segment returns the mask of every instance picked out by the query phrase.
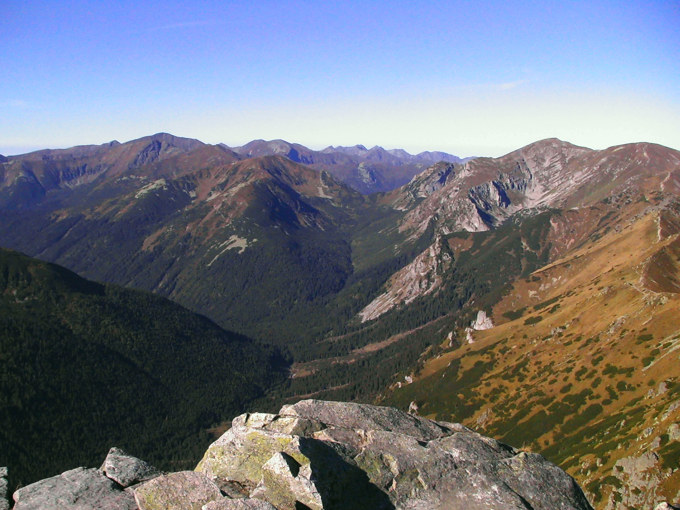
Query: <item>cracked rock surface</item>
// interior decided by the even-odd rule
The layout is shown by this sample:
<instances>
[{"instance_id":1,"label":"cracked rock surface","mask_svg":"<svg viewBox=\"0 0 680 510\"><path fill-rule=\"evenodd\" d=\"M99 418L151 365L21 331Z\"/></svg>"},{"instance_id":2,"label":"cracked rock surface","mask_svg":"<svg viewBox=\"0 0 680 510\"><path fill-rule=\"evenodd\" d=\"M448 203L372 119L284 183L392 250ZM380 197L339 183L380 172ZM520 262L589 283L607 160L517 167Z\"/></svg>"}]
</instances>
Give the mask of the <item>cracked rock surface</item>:
<instances>
[{"instance_id":1,"label":"cracked rock surface","mask_svg":"<svg viewBox=\"0 0 680 510\"><path fill-rule=\"evenodd\" d=\"M57 508L67 510L101 509L158 510L332 510L336 509L375 510L432 510L436 509L497 510L585 510L591 507L576 482L562 470L539 455L520 451L457 424L427 420L392 408L352 403L306 400L281 408L278 414L248 413L235 418L230 429L209 447L196 470L162 474L152 466L116 448L111 449L100 469L77 468L19 489L14 494L15 510ZM0 467L0 477L7 474Z\"/></svg>"},{"instance_id":2,"label":"cracked rock surface","mask_svg":"<svg viewBox=\"0 0 680 510\"><path fill-rule=\"evenodd\" d=\"M578 485L569 475L537 454L525 453L474 432L461 425L419 418L391 408L351 403L306 400L282 408L278 414L244 414L234 420L231 428L208 449L196 470L204 473L218 485L238 484L245 495L269 502L279 510L300 508L321 509L348 508L397 509L587 509L591 508Z\"/></svg>"},{"instance_id":3,"label":"cracked rock surface","mask_svg":"<svg viewBox=\"0 0 680 510\"><path fill-rule=\"evenodd\" d=\"M79 467L56 476L33 483L16 491L13 496L15 502L14 510L34 510L55 508L64 509L133 510L137 508L133 494L106 476L100 471L96 469Z\"/></svg>"}]
</instances>

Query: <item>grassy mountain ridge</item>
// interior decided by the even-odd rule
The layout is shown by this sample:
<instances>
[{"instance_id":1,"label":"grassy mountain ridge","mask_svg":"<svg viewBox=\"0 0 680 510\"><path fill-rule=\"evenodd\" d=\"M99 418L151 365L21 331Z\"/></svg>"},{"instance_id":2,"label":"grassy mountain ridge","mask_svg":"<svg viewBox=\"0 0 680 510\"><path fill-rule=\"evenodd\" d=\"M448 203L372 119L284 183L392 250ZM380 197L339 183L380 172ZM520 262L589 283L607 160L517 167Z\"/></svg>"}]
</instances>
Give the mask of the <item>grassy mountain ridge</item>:
<instances>
[{"instance_id":1,"label":"grassy mountain ridge","mask_svg":"<svg viewBox=\"0 0 680 510\"><path fill-rule=\"evenodd\" d=\"M282 378L284 365L276 351L221 329L208 320L154 295L87 281L64 269L6 250L0 250L0 455L0 464L10 466L11 483L26 483L80 465L93 465L111 445L118 445L166 467L192 465L209 438L204 429L243 410L245 406Z\"/></svg>"},{"instance_id":2,"label":"grassy mountain ridge","mask_svg":"<svg viewBox=\"0 0 680 510\"><path fill-rule=\"evenodd\" d=\"M99 180L74 189L56 191L51 199L18 213L9 207L2 210L2 244L60 264L90 278L153 291L208 315L222 325L249 334L263 335L276 328L272 321L262 322L267 316L309 315L309 304L339 289L352 270L349 259L350 245L343 230L353 223L356 211L364 202L360 196L328 175L297 164L277 155L191 171L184 167L180 177L144 177L149 167L133 170L120 177ZM26 230L38 232L38 236L24 236Z\"/></svg>"},{"instance_id":3,"label":"grassy mountain ridge","mask_svg":"<svg viewBox=\"0 0 680 510\"><path fill-rule=\"evenodd\" d=\"M678 279L677 256L679 203L659 200L634 204L619 218L603 204L595 228L584 226L589 235L562 256L516 282L492 309L493 329L471 332L475 343L469 344L462 329L453 330L454 342L443 338L437 354L424 361L412 384L395 386L385 397L385 402L407 407L414 401L420 414L464 423L500 439L544 454L575 477L598 508L621 508L650 507L664 499L675 501L680 490L679 459L680 382L675 369L680 341L680 300L673 284Z\"/></svg>"}]
</instances>

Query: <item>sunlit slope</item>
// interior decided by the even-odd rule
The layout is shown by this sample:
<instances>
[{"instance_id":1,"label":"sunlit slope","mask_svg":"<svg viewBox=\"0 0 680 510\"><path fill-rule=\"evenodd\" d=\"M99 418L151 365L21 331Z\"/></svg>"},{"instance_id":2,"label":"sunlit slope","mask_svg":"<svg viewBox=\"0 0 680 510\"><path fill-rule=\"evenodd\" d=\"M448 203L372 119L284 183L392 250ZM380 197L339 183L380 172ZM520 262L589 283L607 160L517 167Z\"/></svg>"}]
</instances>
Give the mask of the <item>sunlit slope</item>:
<instances>
[{"instance_id":1,"label":"sunlit slope","mask_svg":"<svg viewBox=\"0 0 680 510\"><path fill-rule=\"evenodd\" d=\"M679 457L680 453L680 373L677 368L680 354L680 298L677 279L680 275L680 243L677 206L662 202L633 205L639 212L611 222L551 264L515 283L509 293L490 311L496 327L472 333L474 343L468 344L463 331L456 331L462 347L449 347L449 340L444 340L442 353L426 362L412 384L393 387L384 400L406 407L413 401L420 414L463 423L515 445L533 449L559 464L580 482L597 508L649 507L662 499L676 500L680 487Z\"/></svg>"}]
</instances>

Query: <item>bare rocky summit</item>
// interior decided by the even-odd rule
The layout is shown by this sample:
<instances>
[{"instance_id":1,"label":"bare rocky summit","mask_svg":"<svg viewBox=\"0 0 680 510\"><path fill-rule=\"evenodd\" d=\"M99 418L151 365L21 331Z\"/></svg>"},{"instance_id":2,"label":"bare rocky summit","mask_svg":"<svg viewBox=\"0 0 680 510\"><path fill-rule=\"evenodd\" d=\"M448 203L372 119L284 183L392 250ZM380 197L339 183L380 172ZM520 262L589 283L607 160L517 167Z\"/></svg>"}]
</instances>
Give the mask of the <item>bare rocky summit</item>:
<instances>
[{"instance_id":1,"label":"bare rocky summit","mask_svg":"<svg viewBox=\"0 0 680 510\"><path fill-rule=\"evenodd\" d=\"M78 468L20 489L14 493L15 510L46 508L81 509L87 508L156 510L181 509L209 510L230 509L385 509L591 509L582 491L571 477L539 455L520 451L479 434L461 425L424 419L392 408L352 403L306 400L282 408L278 414L248 413L235 418L230 429L209 447L195 471L161 474L146 463L113 447L100 470Z\"/></svg>"}]
</instances>

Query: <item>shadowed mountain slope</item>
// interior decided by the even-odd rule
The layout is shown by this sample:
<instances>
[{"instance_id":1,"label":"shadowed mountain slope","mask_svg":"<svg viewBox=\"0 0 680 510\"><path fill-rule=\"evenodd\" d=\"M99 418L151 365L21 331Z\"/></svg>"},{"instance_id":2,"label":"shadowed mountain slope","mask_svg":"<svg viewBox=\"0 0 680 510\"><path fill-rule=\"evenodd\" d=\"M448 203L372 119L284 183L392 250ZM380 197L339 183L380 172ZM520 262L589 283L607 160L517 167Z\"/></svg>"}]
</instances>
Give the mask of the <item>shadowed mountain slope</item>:
<instances>
[{"instance_id":1,"label":"shadowed mountain slope","mask_svg":"<svg viewBox=\"0 0 680 510\"><path fill-rule=\"evenodd\" d=\"M285 365L275 350L221 329L208 320L155 295L87 281L61 267L31 259L13 251L0 250L0 464L10 467L10 485L24 484L85 462L91 463L112 443L144 454L164 468L192 464L210 437L204 429L239 412L282 378Z\"/></svg>"},{"instance_id":2,"label":"shadowed mountain slope","mask_svg":"<svg viewBox=\"0 0 680 510\"><path fill-rule=\"evenodd\" d=\"M202 151L224 153L223 149L202 145L188 154L183 153L117 174L104 170L91 180L73 187L61 186L23 204L21 211L7 202L2 210L2 244L63 265L87 277L156 292L198 310L223 324L240 330L253 332L261 317L287 315L299 303L300 313L307 313L306 304L340 289L351 271L349 242L340 230L350 223L364 201L358 194L333 179L329 174L310 169L277 155L209 166L201 156L198 166L193 159ZM15 197L11 183L6 197ZM26 236L28 230L39 235Z\"/></svg>"}]
</instances>

